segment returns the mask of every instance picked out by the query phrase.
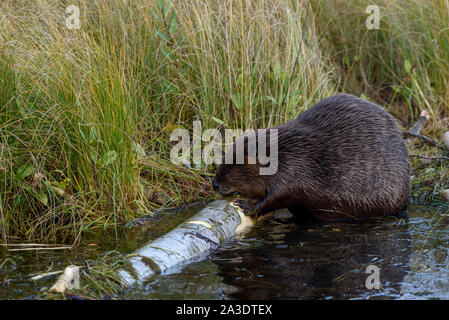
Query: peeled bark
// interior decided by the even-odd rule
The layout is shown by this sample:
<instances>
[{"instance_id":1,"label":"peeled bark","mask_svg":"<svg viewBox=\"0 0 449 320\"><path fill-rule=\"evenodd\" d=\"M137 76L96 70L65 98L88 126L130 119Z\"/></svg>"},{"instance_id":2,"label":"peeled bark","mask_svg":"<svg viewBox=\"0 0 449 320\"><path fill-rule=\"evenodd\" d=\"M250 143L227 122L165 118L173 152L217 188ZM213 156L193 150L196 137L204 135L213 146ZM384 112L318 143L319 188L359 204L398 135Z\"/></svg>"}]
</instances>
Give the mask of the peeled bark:
<instances>
[{"instance_id":1,"label":"peeled bark","mask_svg":"<svg viewBox=\"0 0 449 320\"><path fill-rule=\"evenodd\" d=\"M420 115L418 119L411 129L410 128L409 133L416 135L419 135L426 124L429 120L430 118L429 113L425 110L423 110Z\"/></svg>"},{"instance_id":2,"label":"peeled bark","mask_svg":"<svg viewBox=\"0 0 449 320\"><path fill-rule=\"evenodd\" d=\"M427 143L428 143L435 146L439 146L438 142L428 137L421 134L421 132L424 127L429 120L430 119L429 114L426 110L423 110L420 115L418 119L411 129L408 131L404 131L403 133L403 137L406 138L406 143L409 145L413 143L416 138L420 139Z\"/></svg>"},{"instance_id":3,"label":"peeled bark","mask_svg":"<svg viewBox=\"0 0 449 320\"><path fill-rule=\"evenodd\" d=\"M140 282L145 280L156 274L164 274L169 270L181 265L185 262L199 257L207 251L216 249L225 240L235 235L247 227L253 224L252 220L244 215L241 210L236 207L226 200L218 200L208 205L194 216L183 223L167 234L153 241L131 254L129 260L131 264L131 269L123 269L119 271L125 285L130 285L136 282Z\"/></svg>"},{"instance_id":4,"label":"peeled bark","mask_svg":"<svg viewBox=\"0 0 449 320\"><path fill-rule=\"evenodd\" d=\"M445 189L447 190L443 190L442 189L441 194L447 201L449 201L449 189Z\"/></svg>"},{"instance_id":5,"label":"peeled bark","mask_svg":"<svg viewBox=\"0 0 449 320\"><path fill-rule=\"evenodd\" d=\"M71 265L67 267L66 267L63 273L59 278L55 284L51 287L50 292L55 293L63 293L66 291L65 290L74 288L77 289L79 288L79 267L77 266Z\"/></svg>"}]
</instances>

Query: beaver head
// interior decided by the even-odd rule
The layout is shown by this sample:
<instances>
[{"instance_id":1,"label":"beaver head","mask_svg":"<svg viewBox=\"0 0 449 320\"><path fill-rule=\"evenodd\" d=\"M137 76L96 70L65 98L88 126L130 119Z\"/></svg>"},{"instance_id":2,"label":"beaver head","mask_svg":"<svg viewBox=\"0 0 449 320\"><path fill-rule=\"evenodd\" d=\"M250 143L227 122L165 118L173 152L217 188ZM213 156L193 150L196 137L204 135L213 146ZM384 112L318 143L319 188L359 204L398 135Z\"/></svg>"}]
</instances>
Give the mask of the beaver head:
<instances>
[{"instance_id":1,"label":"beaver head","mask_svg":"<svg viewBox=\"0 0 449 320\"><path fill-rule=\"evenodd\" d=\"M262 199L266 196L270 179L263 172L272 167L273 162L266 157L262 161L259 155L260 139L269 139L264 146L267 150L262 154L266 155L268 154L272 155L270 145L271 141L265 131L261 134L260 130L255 132L254 140L250 142L247 135L245 134L237 139L236 143L229 149L225 152L232 152L232 161L228 161L224 154L222 158L222 164L217 166L216 174L212 184L214 190L225 196L227 195L240 194L242 197L254 200L258 200ZM239 158L235 155L241 150L243 154L242 160L236 160ZM239 143L243 143L243 147L239 147ZM252 153L247 150L252 149ZM263 165L261 162L265 161Z\"/></svg>"},{"instance_id":2,"label":"beaver head","mask_svg":"<svg viewBox=\"0 0 449 320\"><path fill-rule=\"evenodd\" d=\"M267 184L263 176L259 175L259 164L246 164L224 164L218 165L215 177L212 183L214 190L225 196L228 195L240 194L242 197L256 200L265 197Z\"/></svg>"}]
</instances>

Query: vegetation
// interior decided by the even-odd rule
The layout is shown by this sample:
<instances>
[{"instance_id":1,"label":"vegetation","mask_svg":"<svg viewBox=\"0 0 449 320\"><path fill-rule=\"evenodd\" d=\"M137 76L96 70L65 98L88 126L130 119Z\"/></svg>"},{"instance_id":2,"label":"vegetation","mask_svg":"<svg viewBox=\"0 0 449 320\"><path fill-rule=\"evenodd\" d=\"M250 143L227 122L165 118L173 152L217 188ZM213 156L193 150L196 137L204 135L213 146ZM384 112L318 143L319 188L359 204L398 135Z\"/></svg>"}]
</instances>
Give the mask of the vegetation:
<instances>
[{"instance_id":1,"label":"vegetation","mask_svg":"<svg viewBox=\"0 0 449 320\"><path fill-rule=\"evenodd\" d=\"M324 97L343 91L364 97L382 104L395 116L403 127L408 127L424 108L432 115L432 121L424 133L438 140L449 119L449 0L377 0L380 11L380 29L368 30L365 25L367 0L303 1L274 0L270 1L95 0L91 1L28 0L5 0L0 3L0 241L7 241L9 236L53 239L58 235L79 235L82 230L99 226L112 227L163 206L174 206L214 196L208 178L212 171L212 167L188 168L175 165L169 161L171 132L178 127L191 129L193 120L200 120L203 128L250 128L271 126L293 118ZM73 30L66 27L66 7L76 4L80 11L80 28ZM447 178L447 167L443 165L438 176Z\"/></svg>"}]
</instances>

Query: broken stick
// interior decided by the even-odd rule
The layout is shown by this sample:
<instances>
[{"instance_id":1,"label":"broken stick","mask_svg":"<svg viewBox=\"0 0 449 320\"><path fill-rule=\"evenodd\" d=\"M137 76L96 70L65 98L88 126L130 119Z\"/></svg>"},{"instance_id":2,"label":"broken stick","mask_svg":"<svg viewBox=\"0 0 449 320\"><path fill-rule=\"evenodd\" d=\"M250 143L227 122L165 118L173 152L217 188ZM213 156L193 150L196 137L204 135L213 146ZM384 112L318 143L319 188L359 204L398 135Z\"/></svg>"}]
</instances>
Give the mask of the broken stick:
<instances>
[{"instance_id":1,"label":"broken stick","mask_svg":"<svg viewBox=\"0 0 449 320\"><path fill-rule=\"evenodd\" d=\"M68 289L73 289L71 288L79 289L79 267L77 266L71 265L67 267L66 267L63 273L59 278L55 284L51 287L50 292L55 293L63 293Z\"/></svg>"}]
</instances>

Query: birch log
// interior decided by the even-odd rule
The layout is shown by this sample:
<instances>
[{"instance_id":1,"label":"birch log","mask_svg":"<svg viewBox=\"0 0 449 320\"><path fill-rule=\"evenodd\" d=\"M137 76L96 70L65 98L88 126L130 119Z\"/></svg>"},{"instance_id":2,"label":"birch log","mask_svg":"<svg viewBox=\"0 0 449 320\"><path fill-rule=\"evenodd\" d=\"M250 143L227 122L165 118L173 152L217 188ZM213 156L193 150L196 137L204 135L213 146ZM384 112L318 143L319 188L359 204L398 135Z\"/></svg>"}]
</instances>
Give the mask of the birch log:
<instances>
[{"instance_id":1,"label":"birch log","mask_svg":"<svg viewBox=\"0 0 449 320\"><path fill-rule=\"evenodd\" d=\"M244 215L241 210L234 206L231 202L224 200L218 200L208 205L194 216L183 223L167 234L153 241L131 254L129 260L131 264L131 270L127 269L123 269L119 271L124 285L130 285L134 283L143 281L157 274L163 274L170 268L178 266L184 262L190 260L195 259L203 253L217 248L226 239L232 237L249 226L253 224L252 220Z\"/></svg>"}]
</instances>

